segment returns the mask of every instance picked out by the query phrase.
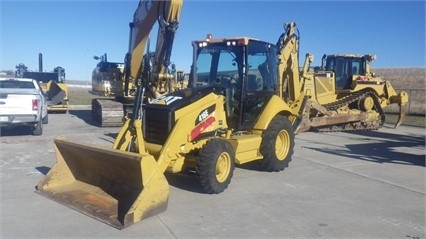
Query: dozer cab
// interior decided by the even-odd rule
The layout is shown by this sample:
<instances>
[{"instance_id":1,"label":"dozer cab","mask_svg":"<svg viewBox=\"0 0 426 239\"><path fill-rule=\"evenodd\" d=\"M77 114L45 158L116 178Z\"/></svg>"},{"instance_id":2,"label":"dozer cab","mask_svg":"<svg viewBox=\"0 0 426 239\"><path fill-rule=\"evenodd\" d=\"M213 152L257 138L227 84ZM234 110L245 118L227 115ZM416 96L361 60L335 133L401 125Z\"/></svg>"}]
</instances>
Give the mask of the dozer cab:
<instances>
[{"instance_id":1,"label":"dozer cab","mask_svg":"<svg viewBox=\"0 0 426 239\"><path fill-rule=\"evenodd\" d=\"M143 104L144 95L150 87L149 82L144 79L150 68L145 65L138 83L133 110L121 129L111 149L85 145L63 139L55 139L54 144L57 162L37 186L37 192L49 198L110 225L121 229L166 209L169 195L169 186L163 173L194 172L200 184L206 193L222 193L231 182L235 164L243 164L256 161L260 168L267 171L280 171L287 167L292 158L297 117L302 108L301 101L291 106L283 101L281 89L282 82L276 71L279 62L277 56L281 51L276 45L246 37L219 39L209 38L193 42L194 56L188 88L169 93ZM180 7L181 2L174 0L172 7ZM289 29L285 34L294 32ZM285 39L293 37L287 34Z\"/></svg>"}]
</instances>

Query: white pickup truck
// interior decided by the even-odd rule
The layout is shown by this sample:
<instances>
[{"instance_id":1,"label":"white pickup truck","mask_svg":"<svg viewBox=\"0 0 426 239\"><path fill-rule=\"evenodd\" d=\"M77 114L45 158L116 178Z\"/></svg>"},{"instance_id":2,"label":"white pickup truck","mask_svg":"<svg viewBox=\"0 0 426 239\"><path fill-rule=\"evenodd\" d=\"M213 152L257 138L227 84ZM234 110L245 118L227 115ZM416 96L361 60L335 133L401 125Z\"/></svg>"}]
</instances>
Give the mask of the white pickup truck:
<instances>
[{"instance_id":1,"label":"white pickup truck","mask_svg":"<svg viewBox=\"0 0 426 239\"><path fill-rule=\"evenodd\" d=\"M42 135L43 129L43 125L48 123L47 103L42 91L37 81L32 79L26 78L2 77L0 79L0 127L30 126L32 131L33 135Z\"/></svg>"}]
</instances>

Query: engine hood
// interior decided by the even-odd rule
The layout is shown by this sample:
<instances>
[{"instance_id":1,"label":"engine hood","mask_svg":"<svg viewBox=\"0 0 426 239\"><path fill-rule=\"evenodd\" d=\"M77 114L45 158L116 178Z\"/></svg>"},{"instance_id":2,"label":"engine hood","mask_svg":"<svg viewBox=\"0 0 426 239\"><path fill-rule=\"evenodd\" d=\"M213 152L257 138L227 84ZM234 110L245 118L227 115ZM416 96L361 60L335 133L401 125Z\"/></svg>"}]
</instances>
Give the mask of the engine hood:
<instances>
[{"instance_id":1,"label":"engine hood","mask_svg":"<svg viewBox=\"0 0 426 239\"><path fill-rule=\"evenodd\" d=\"M214 93L219 95L223 95L223 86L208 86L206 87L188 88L173 92L162 96L158 98L153 100L149 103L145 105L145 107L152 108L167 108L173 111L179 109L188 105L198 100L211 93Z\"/></svg>"}]
</instances>

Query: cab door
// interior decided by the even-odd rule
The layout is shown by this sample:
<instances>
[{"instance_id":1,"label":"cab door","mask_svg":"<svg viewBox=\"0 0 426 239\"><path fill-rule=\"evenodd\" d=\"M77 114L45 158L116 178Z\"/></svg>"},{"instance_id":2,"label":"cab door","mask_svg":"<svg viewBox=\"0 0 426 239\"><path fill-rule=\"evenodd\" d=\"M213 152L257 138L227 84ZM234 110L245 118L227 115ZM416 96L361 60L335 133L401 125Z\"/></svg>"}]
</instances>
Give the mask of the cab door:
<instances>
[{"instance_id":1,"label":"cab door","mask_svg":"<svg viewBox=\"0 0 426 239\"><path fill-rule=\"evenodd\" d=\"M242 97L240 107L240 121L239 130L252 129L270 98L277 92L277 57L276 47L268 43L252 40L251 40L246 49L247 53L246 66L243 79L242 90Z\"/></svg>"}]
</instances>

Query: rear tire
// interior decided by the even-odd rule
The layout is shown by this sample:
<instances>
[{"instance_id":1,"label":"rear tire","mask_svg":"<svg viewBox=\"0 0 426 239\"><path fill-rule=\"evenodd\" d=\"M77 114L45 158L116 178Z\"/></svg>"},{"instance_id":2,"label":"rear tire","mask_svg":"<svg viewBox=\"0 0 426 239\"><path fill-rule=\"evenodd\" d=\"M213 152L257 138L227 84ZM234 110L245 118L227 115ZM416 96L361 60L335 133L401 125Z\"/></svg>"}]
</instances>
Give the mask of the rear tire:
<instances>
[{"instance_id":1,"label":"rear tire","mask_svg":"<svg viewBox=\"0 0 426 239\"><path fill-rule=\"evenodd\" d=\"M34 127L33 130L33 135L39 136L37 135L42 135L43 129L43 123L41 119Z\"/></svg>"},{"instance_id":2,"label":"rear tire","mask_svg":"<svg viewBox=\"0 0 426 239\"><path fill-rule=\"evenodd\" d=\"M48 114L45 114L47 115L43 118L42 123L44 124L48 124Z\"/></svg>"},{"instance_id":3,"label":"rear tire","mask_svg":"<svg viewBox=\"0 0 426 239\"><path fill-rule=\"evenodd\" d=\"M227 188L230 183L232 178L235 165L235 152L231 144L227 141L219 138L215 138L208 141L199 152L197 159L196 172L197 178L199 182L205 191L210 194L217 194L223 192Z\"/></svg>"},{"instance_id":4,"label":"rear tire","mask_svg":"<svg viewBox=\"0 0 426 239\"><path fill-rule=\"evenodd\" d=\"M260 148L260 152L264 157L259 163L260 168L265 171L280 171L285 169L288 165L292 158L294 143L295 136L293 128L289 120L283 116L277 115L271 122L266 130L262 133L262 140Z\"/></svg>"}]
</instances>

